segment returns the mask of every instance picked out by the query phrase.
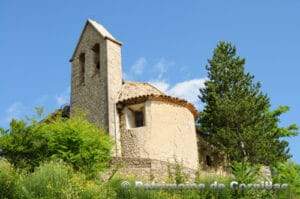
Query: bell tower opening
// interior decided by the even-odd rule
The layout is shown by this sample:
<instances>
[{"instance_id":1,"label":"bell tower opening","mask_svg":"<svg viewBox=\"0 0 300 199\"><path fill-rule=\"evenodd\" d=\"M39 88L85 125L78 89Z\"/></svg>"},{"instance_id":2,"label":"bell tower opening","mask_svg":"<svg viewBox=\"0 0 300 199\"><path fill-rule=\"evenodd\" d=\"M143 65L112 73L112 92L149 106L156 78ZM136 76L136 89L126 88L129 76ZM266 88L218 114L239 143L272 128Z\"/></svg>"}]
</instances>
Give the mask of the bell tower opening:
<instances>
[{"instance_id":1,"label":"bell tower opening","mask_svg":"<svg viewBox=\"0 0 300 199\"><path fill-rule=\"evenodd\" d=\"M80 67L79 74L79 81L80 85L84 85L85 83L85 53L81 53L79 56L79 63Z\"/></svg>"},{"instance_id":2,"label":"bell tower opening","mask_svg":"<svg viewBox=\"0 0 300 199\"><path fill-rule=\"evenodd\" d=\"M97 43L92 47L93 57L93 62L94 66L93 67L95 70L95 74L99 73L100 69L100 47L99 43Z\"/></svg>"}]
</instances>

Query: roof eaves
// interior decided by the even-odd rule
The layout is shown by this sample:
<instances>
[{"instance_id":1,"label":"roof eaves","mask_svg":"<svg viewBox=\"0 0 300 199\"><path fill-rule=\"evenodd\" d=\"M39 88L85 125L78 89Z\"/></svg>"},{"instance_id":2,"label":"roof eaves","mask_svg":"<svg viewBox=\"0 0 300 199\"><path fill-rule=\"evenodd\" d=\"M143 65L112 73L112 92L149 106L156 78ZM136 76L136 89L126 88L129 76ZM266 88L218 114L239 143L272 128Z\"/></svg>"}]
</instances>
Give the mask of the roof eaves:
<instances>
[{"instance_id":1,"label":"roof eaves","mask_svg":"<svg viewBox=\"0 0 300 199\"><path fill-rule=\"evenodd\" d=\"M150 94L148 95L142 95L126 99L123 100L118 102L117 104L130 105L138 103L141 103L147 100L153 100L167 102L176 104L184 107L190 110L194 117L196 118L198 114L198 112L194 106L194 105L190 103L185 100L179 98L173 97L166 95L160 95Z\"/></svg>"}]
</instances>

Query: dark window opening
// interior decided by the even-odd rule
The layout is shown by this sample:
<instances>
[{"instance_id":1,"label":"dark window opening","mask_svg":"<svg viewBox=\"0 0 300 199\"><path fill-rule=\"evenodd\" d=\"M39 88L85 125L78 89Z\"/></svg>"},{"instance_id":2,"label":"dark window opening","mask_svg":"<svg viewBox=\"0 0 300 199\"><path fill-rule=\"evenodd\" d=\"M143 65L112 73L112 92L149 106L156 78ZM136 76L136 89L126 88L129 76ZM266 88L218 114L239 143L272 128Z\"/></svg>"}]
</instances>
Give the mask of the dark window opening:
<instances>
[{"instance_id":1,"label":"dark window opening","mask_svg":"<svg viewBox=\"0 0 300 199\"><path fill-rule=\"evenodd\" d=\"M94 64L95 68L95 72L98 72L100 69L100 47L99 43L98 43L94 45L92 49L93 53Z\"/></svg>"},{"instance_id":2,"label":"dark window opening","mask_svg":"<svg viewBox=\"0 0 300 199\"><path fill-rule=\"evenodd\" d=\"M139 127L144 126L144 115L143 111L136 111L134 112L135 122L135 127Z\"/></svg>"},{"instance_id":3,"label":"dark window opening","mask_svg":"<svg viewBox=\"0 0 300 199\"><path fill-rule=\"evenodd\" d=\"M79 63L80 67L79 76L80 79L79 80L80 84L84 84L85 80L85 54L83 53L81 53L79 57Z\"/></svg>"},{"instance_id":4,"label":"dark window opening","mask_svg":"<svg viewBox=\"0 0 300 199\"><path fill-rule=\"evenodd\" d=\"M211 157L207 155L206 158L206 165L208 166L212 166L212 161Z\"/></svg>"}]
</instances>

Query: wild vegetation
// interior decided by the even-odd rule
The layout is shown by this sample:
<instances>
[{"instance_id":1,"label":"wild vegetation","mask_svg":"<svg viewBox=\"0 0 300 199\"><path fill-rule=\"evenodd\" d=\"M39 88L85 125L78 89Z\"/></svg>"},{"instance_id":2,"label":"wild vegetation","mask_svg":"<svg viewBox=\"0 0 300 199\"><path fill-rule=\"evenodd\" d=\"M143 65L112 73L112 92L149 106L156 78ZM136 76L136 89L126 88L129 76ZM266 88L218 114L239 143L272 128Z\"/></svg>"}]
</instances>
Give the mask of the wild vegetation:
<instances>
[{"instance_id":1,"label":"wild vegetation","mask_svg":"<svg viewBox=\"0 0 300 199\"><path fill-rule=\"evenodd\" d=\"M121 186L121 182L125 180L134 185L134 178L124 178L115 174L106 181L99 177L110 166L112 142L107 133L87 121L83 115L76 116L70 119L62 117L60 112L45 118L33 118L25 120L12 120L9 129L0 129L0 198L22 198L35 199L42 198L46 199L55 198L94 198L107 199L122 198L151 199L155 198L164 199L170 198L177 199L239 198L249 199L256 198L287 198L294 199L300 198L300 166L289 160L288 144L283 138L297 135L297 126L279 127L279 118L281 114L287 111L287 107L280 107L275 110L270 110L270 99L260 91L260 84L253 82L254 77L244 71L245 60L237 56L235 47L229 43L221 42L216 48L207 68L209 73L209 79L206 83L206 88L201 89L201 99L204 104L204 110L200 117L200 129L201 135L206 141L219 148L226 154L231 167L231 176L223 177L202 175L201 171L198 172L194 183L204 183L208 188L210 184L217 182L227 186L221 190L207 188L202 190L155 190L137 189L132 186L125 188ZM255 183L264 179L260 171L260 165L270 165L273 183L288 183L289 187L285 190L264 190L260 189L234 190L229 188L230 182L235 181L239 183ZM174 172L169 173L168 183L173 183L179 185L189 180L178 163ZM40 116L42 109L37 109Z\"/></svg>"},{"instance_id":2,"label":"wild vegetation","mask_svg":"<svg viewBox=\"0 0 300 199\"><path fill-rule=\"evenodd\" d=\"M76 171L80 171L88 175L94 175L98 172L108 167L108 163L110 159L110 154L112 143L108 135L102 130L87 121L82 115L70 119L62 118L60 112L55 115L56 116L51 115L43 121L38 123L34 117L28 121L20 120L12 120L10 127L7 131L2 131L2 135L0 141L0 148L3 150L2 155L17 168L33 171L40 163L55 159L59 159L71 165Z\"/></svg>"},{"instance_id":3,"label":"wild vegetation","mask_svg":"<svg viewBox=\"0 0 300 199\"><path fill-rule=\"evenodd\" d=\"M291 137L297 135L298 128L294 123L287 127L279 127L280 116L290 109L286 106L281 106L272 111L269 97L261 91L261 83L254 83L254 76L244 70L245 60L237 55L236 48L232 44L225 42L220 42L214 52L206 67L209 79L205 83L205 87L199 90L201 93L200 98L204 105L204 109L199 116L200 126L199 132L202 132L202 137L212 144L226 153L230 161L245 161L256 164L272 165L279 161L286 161L291 157L288 148L288 143L284 138Z\"/></svg>"}]
</instances>

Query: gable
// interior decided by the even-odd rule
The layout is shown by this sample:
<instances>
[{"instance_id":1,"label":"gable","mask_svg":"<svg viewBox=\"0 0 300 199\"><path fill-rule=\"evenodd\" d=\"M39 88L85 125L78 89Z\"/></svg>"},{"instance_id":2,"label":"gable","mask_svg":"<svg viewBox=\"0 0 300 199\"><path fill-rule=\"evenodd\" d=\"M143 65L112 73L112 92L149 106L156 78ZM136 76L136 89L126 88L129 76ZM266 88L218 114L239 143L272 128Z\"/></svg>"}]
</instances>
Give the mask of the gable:
<instances>
[{"instance_id":1,"label":"gable","mask_svg":"<svg viewBox=\"0 0 300 199\"><path fill-rule=\"evenodd\" d=\"M79 48L79 46L84 36L88 31L89 28L93 29L96 33L104 39L107 39L112 41L120 45L122 45L122 43L117 40L100 24L95 21L88 19L82 31L78 41L76 45L76 47L74 51L70 60L71 63L73 60Z\"/></svg>"}]
</instances>

